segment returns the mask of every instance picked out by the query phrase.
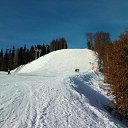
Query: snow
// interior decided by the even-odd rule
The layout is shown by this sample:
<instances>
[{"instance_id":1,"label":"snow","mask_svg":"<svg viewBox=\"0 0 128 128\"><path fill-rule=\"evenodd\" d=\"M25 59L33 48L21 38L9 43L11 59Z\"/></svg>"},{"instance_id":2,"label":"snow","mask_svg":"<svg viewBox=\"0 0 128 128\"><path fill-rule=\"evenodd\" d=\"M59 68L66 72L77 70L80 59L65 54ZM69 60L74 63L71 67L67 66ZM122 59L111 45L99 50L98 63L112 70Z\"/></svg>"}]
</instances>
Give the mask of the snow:
<instances>
[{"instance_id":1,"label":"snow","mask_svg":"<svg viewBox=\"0 0 128 128\"><path fill-rule=\"evenodd\" d=\"M103 107L110 102L110 99L107 97L106 92L101 89L101 85L106 86L103 82L103 76L97 71L92 70L97 67L96 57L92 51L85 49L69 49L67 50L61 50L53 52L30 63L26 65L21 66L15 70L11 72L11 75L8 75L4 72L0 72L0 128L126 128L123 124L112 117ZM81 70L78 74L73 70L77 69L77 68Z\"/></svg>"},{"instance_id":2,"label":"snow","mask_svg":"<svg viewBox=\"0 0 128 128\"><path fill-rule=\"evenodd\" d=\"M69 73L74 73L75 68L76 69L80 69L80 72L84 72L89 70L94 66L92 65L96 65L96 58L94 52L92 55L92 51L87 49L80 49L82 50L74 49L62 49L64 50L60 50L53 52L49 53L49 54L42 57L41 57L35 61L32 62L24 66L23 67L19 72L20 73L29 73L29 72L37 74L41 74L45 72L46 74L47 72L54 73L58 73L60 74L68 72Z\"/></svg>"}]
</instances>

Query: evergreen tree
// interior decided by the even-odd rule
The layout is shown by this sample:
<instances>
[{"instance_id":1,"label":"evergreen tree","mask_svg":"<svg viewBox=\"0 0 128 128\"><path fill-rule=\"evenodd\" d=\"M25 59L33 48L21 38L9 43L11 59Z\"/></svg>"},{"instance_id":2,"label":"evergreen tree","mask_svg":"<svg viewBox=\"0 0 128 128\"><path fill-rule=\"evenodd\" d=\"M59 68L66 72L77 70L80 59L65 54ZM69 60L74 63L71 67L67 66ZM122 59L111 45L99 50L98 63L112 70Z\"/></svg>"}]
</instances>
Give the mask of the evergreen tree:
<instances>
[{"instance_id":1,"label":"evergreen tree","mask_svg":"<svg viewBox=\"0 0 128 128\"><path fill-rule=\"evenodd\" d=\"M63 36L62 38L58 39L52 41L50 45L50 52L62 49L67 49L68 48L67 43L67 42Z\"/></svg>"},{"instance_id":2,"label":"evergreen tree","mask_svg":"<svg viewBox=\"0 0 128 128\"><path fill-rule=\"evenodd\" d=\"M15 67L14 61L15 53L15 48L14 45L12 50L11 57L11 69L14 69Z\"/></svg>"},{"instance_id":3,"label":"evergreen tree","mask_svg":"<svg viewBox=\"0 0 128 128\"><path fill-rule=\"evenodd\" d=\"M12 52L10 48L8 55L9 59L8 60L8 69L11 70L12 68Z\"/></svg>"},{"instance_id":4,"label":"evergreen tree","mask_svg":"<svg viewBox=\"0 0 128 128\"><path fill-rule=\"evenodd\" d=\"M23 51L23 47L21 47L19 51L19 65L20 65L24 64Z\"/></svg>"},{"instance_id":5,"label":"evergreen tree","mask_svg":"<svg viewBox=\"0 0 128 128\"><path fill-rule=\"evenodd\" d=\"M89 49L93 49L93 34L92 33L88 33L86 34L87 40L87 48Z\"/></svg>"},{"instance_id":6,"label":"evergreen tree","mask_svg":"<svg viewBox=\"0 0 128 128\"><path fill-rule=\"evenodd\" d=\"M35 55L34 46L31 46L30 51L30 61L33 61L35 59Z\"/></svg>"},{"instance_id":7,"label":"evergreen tree","mask_svg":"<svg viewBox=\"0 0 128 128\"><path fill-rule=\"evenodd\" d=\"M19 49L15 50L14 58L13 62L14 60L14 68L18 67L20 65L19 62Z\"/></svg>"},{"instance_id":8,"label":"evergreen tree","mask_svg":"<svg viewBox=\"0 0 128 128\"><path fill-rule=\"evenodd\" d=\"M0 70L3 71L4 69L4 64L3 60L4 60L3 54L3 50L1 50L0 55Z\"/></svg>"},{"instance_id":9,"label":"evergreen tree","mask_svg":"<svg viewBox=\"0 0 128 128\"><path fill-rule=\"evenodd\" d=\"M7 71L9 67L9 59L8 50L7 48L4 56L4 70Z\"/></svg>"}]
</instances>

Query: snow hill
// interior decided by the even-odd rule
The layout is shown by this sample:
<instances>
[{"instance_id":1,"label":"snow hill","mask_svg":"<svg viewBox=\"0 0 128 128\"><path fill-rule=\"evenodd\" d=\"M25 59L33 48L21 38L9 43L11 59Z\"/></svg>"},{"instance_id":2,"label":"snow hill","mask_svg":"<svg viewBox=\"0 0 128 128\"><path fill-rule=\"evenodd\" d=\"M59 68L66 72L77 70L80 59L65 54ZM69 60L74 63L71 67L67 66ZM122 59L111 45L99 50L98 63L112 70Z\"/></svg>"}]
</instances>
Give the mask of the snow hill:
<instances>
[{"instance_id":1,"label":"snow hill","mask_svg":"<svg viewBox=\"0 0 128 128\"><path fill-rule=\"evenodd\" d=\"M62 49L64 50L60 50L53 52L52 52L47 55L43 56L36 60L28 64L23 67L22 68L22 69L17 72L22 73L30 73L28 72L35 73L36 71L36 74L41 73L41 74L45 72L46 74L47 72L54 73L66 73L66 72L70 73L74 73L75 69L79 69L81 73L89 70L94 66L96 66L96 58L94 53L91 52L93 51L86 49L80 49L82 50L76 49Z\"/></svg>"},{"instance_id":2,"label":"snow hill","mask_svg":"<svg viewBox=\"0 0 128 128\"><path fill-rule=\"evenodd\" d=\"M109 103L110 99L106 96L106 92L101 89L101 87L103 88L107 85L103 83L103 77L96 69L97 64L95 55L92 51L85 49L76 49L72 50L71 49L67 50L62 50L50 53L26 65L22 65L11 73L11 75L8 75L0 71L0 128L125 128L125 126L111 116L104 108L105 105ZM81 70L78 74L73 70L77 69L77 68Z\"/></svg>"}]
</instances>

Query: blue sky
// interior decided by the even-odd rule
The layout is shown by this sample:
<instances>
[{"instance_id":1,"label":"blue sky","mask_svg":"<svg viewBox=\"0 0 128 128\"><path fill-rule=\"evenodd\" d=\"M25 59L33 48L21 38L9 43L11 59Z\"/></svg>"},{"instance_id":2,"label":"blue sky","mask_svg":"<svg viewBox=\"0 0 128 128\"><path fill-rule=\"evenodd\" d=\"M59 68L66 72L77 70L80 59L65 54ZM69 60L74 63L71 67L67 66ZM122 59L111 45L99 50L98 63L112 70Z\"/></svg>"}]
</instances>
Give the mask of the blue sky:
<instances>
[{"instance_id":1,"label":"blue sky","mask_svg":"<svg viewBox=\"0 0 128 128\"><path fill-rule=\"evenodd\" d=\"M61 37L65 37L68 43L69 48L86 48L86 32L94 32L101 31L110 32L111 37L113 40L118 38L119 33L124 31L128 26L128 16L127 12L128 8L128 0L0 0L0 48L4 49L8 48L12 48L13 44L16 47L24 46L25 44L29 47L33 45L45 43L49 44L52 40Z\"/></svg>"}]
</instances>

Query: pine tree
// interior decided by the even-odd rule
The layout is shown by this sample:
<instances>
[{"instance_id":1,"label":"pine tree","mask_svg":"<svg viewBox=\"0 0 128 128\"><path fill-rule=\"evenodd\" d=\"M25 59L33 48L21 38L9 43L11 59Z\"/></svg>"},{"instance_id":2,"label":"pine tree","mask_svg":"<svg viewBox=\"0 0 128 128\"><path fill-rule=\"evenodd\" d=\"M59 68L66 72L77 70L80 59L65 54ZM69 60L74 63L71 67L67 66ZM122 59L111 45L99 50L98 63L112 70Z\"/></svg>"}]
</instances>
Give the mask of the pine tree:
<instances>
[{"instance_id":1,"label":"pine tree","mask_svg":"<svg viewBox=\"0 0 128 128\"><path fill-rule=\"evenodd\" d=\"M20 65L19 62L19 49L17 49L16 51L15 49L14 60L14 68L16 68Z\"/></svg>"},{"instance_id":2,"label":"pine tree","mask_svg":"<svg viewBox=\"0 0 128 128\"><path fill-rule=\"evenodd\" d=\"M93 49L93 34L88 32L86 35L87 39L87 48L89 49Z\"/></svg>"},{"instance_id":3,"label":"pine tree","mask_svg":"<svg viewBox=\"0 0 128 128\"><path fill-rule=\"evenodd\" d=\"M62 38L58 39L52 41L50 45L50 52L62 49L67 49L68 48L67 43L67 42L63 36Z\"/></svg>"},{"instance_id":4,"label":"pine tree","mask_svg":"<svg viewBox=\"0 0 128 128\"><path fill-rule=\"evenodd\" d=\"M4 60L3 54L3 50L1 50L0 55L0 70L3 71L4 69L3 65L4 66L3 60Z\"/></svg>"},{"instance_id":5,"label":"pine tree","mask_svg":"<svg viewBox=\"0 0 128 128\"><path fill-rule=\"evenodd\" d=\"M11 57L11 68L14 69L15 67L14 61L15 53L15 47L13 46Z\"/></svg>"},{"instance_id":6,"label":"pine tree","mask_svg":"<svg viewBox=\"0 0 128 128\"><path fill-rule=\"evenodd\" d=\"M9 59L8 50L7 48L4 56L4 71L7 71L9 67Z\"/></svg>"}]
</instances>

